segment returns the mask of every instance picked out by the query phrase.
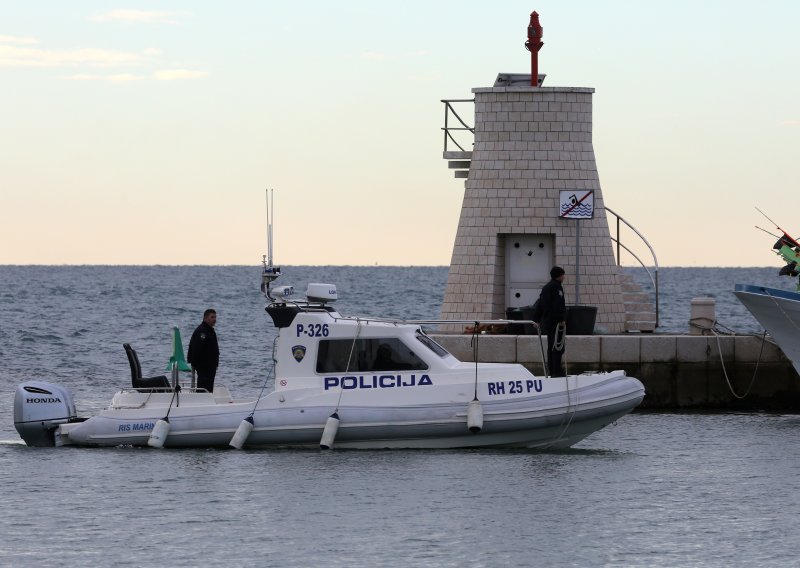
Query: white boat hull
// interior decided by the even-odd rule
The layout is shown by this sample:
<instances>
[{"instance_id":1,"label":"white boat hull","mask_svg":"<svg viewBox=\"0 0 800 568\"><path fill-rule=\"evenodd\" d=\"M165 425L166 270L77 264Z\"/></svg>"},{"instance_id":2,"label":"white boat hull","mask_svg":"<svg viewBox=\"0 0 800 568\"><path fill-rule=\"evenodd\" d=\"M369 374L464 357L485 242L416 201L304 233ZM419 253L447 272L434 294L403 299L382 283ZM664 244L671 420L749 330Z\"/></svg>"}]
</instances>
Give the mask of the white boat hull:
<instances>
[{"instance_id":1,"label":"white boat hull","mask_svg":"<svg viewBox=\"0 0 800 568\"><path fill-rule=\"evenodd\" d=\"M386 406L340 405L338 411L340 422L335 444L336 448L443 448L500 447L555 448L570 446L629 412L640 403L644 395L644 388L638 380L616 373L574 376L567 378L542 380L570 386L568 390L483 402L484 420L482 431L473 435L467 428L468 401L414 404ZM330 404L287 406L274 393L260 401L254 413L254 401L227 401L208 394L194 393L180 396L180 406L169 409L170 430L165 447L227 447L242 420L253 412L254 428L246 440L245 447L318 447L326 421L335 408L335 396L329 396ZM156 422L166 414L170 397L167 393L149 395L150 401L143 408L124 408L125 392L115 396L116 405L83 422L64 424L58 428L62 445L111 446L128 445L145 446ZM144 394L132 393L128 398L132 404Z\"/></svg>"},{"instance_id":2,"label":"white boat hull","mask_svg":"<svg viewBox=\"0 0 800 568\"><path fill-rule=\"evenodd\" d=\"M758 321L771 336L783 352L791 361L796 371L800 374L800 293L759 286L737 284L734 293L739 300Z\"/></svg>"}]
</instances>

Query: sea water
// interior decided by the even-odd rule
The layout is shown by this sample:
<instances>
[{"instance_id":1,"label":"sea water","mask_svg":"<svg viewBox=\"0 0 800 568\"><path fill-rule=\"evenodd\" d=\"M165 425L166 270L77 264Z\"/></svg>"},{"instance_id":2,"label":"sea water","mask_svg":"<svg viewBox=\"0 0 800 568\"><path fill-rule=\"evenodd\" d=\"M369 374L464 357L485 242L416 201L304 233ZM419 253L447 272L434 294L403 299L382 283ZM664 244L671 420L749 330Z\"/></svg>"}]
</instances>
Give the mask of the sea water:
<instances>
[{"instance_id":1,"label":"sea water","mask_svg":"<svg viewBox=\"0 0 800 568\"><path fill-rule=\"evenodd\" d=\"M1 267L0 272L0 419L0 485L4 513L0 517L0 565L7 566L583 566L785 566L798 564L800 496L800 416L771 414L633 413L566 451L313 451L27 448L13 429L13 390L20 381L35 379L60 383L72 390L82 416L106 406L116 388L129 383L130 372L121 343L131 343L138 351L145 374L163 374L171 351L170 328L178 325L186 341L207 306L217 309L221 364L217 380L238 396L255 396L266 381L274 328L264 310L259 267ZM337 283L341 313L409 318L437 318L448 270L438 267L287 267L280 282L304 291L306 282ZM660 271L661 331L687 332L691 297L714 296L719 323L742 334L762 331L731 293L736 281L794 289L795 281L777 278L776 269L667 268Z\"/></svg>"}]
</instances>

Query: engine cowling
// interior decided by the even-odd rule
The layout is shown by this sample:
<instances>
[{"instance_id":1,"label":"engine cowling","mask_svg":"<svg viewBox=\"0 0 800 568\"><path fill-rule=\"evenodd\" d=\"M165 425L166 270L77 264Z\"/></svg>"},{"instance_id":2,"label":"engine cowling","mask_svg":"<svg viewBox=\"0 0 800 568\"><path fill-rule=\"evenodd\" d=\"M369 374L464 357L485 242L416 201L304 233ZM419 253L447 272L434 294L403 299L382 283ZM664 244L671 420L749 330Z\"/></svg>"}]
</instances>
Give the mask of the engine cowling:
<instances>
[{"instance_id":1,"label":"engine cowling","mask_svg":"<svg viewBox=\"0 0 800 568\"><path fill-rule=\"evenodd\" d=\"M76 409L71 393L64 387L40 381L28 381L18 386L15 393L14 406L14 419L15 427L22 438L28 446L56 446L54 433L58 425L72 421L77 418Z\"/></svg>"}]
</instances>

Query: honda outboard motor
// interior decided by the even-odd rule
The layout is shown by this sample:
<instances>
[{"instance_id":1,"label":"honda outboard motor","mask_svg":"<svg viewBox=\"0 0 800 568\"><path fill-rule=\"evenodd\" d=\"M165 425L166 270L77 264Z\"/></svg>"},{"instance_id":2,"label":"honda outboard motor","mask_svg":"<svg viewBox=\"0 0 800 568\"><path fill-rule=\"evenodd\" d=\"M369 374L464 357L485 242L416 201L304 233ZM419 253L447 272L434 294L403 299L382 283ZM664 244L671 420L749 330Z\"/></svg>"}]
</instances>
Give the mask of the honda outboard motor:
<instances>
[{"instance_id":1,"label":"honda outboard motor","mask_svg":"<svg viewBox=\"0 0 800 568\"><path fill-rule=\"evenodd\" d=\"M40 381L29 381L18 386L15 394L14 409L14 423L19 434L28 446L56 446L54 433L59 424L70 422L76 419L76 409L70 392L64 387Z\"/></svg>"}]
</instances>

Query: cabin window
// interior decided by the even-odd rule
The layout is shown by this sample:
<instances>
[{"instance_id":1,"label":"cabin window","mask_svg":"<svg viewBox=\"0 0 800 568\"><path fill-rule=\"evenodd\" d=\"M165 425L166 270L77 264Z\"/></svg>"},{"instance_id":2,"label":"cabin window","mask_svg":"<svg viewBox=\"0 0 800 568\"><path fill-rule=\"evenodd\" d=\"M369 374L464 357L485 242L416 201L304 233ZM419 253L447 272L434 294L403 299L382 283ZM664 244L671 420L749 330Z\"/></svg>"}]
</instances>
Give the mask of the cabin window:
<instances>
[{"instance_id":1,"label":"cabin window","mask_svg":"<svg viewBox=\"0 0 800 568\"><path fill-rule=\"evenodd\" d=\"M419 341L438 356L443 358L451 354L446 350L446 349L433 339L421 331L418 331L416 336L418 341Z\"/></svg>"},{"instance_id":2,"label":"cabin window","mask_svg":"<svg viewBox=\"0 0 800 568\"><path fill-rule=\"evenodd\" d=\"M427 370L429 366L398 338L363 338L361 339L337 339L321 340L318 345L316 369L317 373L375 372L384 371Z\"/></svg>"}]
</instances>

